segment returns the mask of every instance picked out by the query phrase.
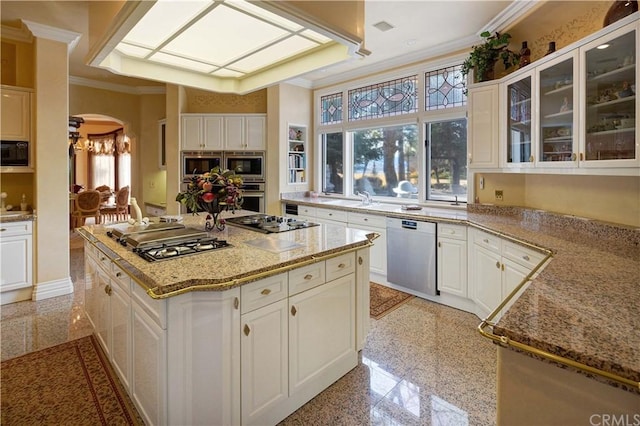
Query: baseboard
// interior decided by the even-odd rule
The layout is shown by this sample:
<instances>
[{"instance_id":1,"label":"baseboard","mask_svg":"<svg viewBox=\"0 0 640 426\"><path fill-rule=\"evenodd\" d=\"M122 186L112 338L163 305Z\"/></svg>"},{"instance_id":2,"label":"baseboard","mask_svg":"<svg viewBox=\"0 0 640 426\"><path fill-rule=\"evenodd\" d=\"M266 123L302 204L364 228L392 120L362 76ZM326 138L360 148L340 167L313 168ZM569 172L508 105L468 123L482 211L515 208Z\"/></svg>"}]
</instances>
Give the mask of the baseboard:
<instances>
[{"instance_id":1,"label":"baseboard","mask_svg":"<svg viewBox=\"0 0 640 426\"><path fill-rule=\"evenodd\" d=\"M32 300L37 301L54 297L70 294L74 293L74 288L73 283L70 277L65 277L67 278L45 282L37 283L33 289Z\"/></svg>"}]
</instances>

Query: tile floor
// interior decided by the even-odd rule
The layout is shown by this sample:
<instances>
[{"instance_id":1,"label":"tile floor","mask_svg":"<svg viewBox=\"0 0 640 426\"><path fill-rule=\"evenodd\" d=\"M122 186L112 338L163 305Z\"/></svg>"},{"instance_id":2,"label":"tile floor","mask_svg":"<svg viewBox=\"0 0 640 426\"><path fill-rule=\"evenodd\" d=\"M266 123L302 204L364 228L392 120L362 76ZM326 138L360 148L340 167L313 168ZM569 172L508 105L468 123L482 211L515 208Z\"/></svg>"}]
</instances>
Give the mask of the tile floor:
<instances>
[{"instance_id":1,"label":"tile floor","mask_svg":"<svg viewBox=\"0 0 640 426\"><path fill-rule=\"evenodd\" d=\"M379 320L371 320L371 329L366 346L361 355L362 361L357 367L282 422L281 425L491 425L496 423L496 347L476 331L479 320L474 315L417 298L415 298ZM83 310L83 267L79 237L71 233L71 274L75 289L75 294L35 302L28 301L1 306L1 360L7 359L90 334L91 329Z\"/></svg>"}]
</instances>

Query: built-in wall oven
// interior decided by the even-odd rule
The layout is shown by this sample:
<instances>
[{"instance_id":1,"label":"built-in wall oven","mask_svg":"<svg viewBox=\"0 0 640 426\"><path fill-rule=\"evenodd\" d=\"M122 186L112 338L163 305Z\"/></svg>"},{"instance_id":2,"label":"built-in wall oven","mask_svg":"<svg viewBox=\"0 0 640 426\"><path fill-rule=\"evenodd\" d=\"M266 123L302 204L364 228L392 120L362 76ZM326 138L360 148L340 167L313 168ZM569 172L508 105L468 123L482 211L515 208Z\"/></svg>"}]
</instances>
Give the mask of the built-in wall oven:
<instances>
[{"instance_id":1,"label":"built-in wall oven","mask_svg":"<svg viewBox=\"0 0 640 426\"><path fill-rule=\"evenodd\" d=\"M230 152L224 151L224 164L226 169L234 170L236 174L241 176L244 182L265 182L265 151L246 151Z\"/></svg>"},{"instance_id":2,"label":"built-in wall oven","mask_svg":"<svg viewBox=\"0 0 640 426\"><path fill-rule=\"evenodd\" d=\"M191 177L202 174L211 170L216 167L223 167L223 157L222 152L208 151L183 151L181 155L181 163L183 180L187 180Z\"/></svg>"},{"instance_id":3,"label":"built-in wall oven","mask_svg":"<svg viewBox=\"0 0 640 426\"><path fill-rule=\"evenodd\" d=\"M247 210L263 213L265 212L265 183L245 183L243 186L243 198L242 209Z\"/></svg>"}]
</instances>

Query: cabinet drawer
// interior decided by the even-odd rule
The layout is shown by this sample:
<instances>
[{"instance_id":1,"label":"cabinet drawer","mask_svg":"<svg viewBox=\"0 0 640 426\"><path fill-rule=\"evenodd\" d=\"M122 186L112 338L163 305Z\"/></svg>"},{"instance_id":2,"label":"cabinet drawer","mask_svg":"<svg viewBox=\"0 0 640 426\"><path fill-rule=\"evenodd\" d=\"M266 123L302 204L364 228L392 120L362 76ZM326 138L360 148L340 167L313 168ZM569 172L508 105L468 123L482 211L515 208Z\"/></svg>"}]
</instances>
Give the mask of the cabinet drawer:
<instances>
[{"instance_id":1,"label":"cabinet drawer","mask_svg":"<svg viewBox=\"0 0 640 426\"><path fill-rule=\"evenodd\" d=\"M143 287L132 281L132 293L134 302L153 319L153 321L163 329L167 329L167 324L166 301L162 299L153 299L147 294Z\"/></svg>"},{"instance_id":2,"label":"cabinet drawer","mask_svg":"<svg viewBox=\"0 0 640 426\"><path fill-rule=\"evenodd\" d=\"M278 275L260 280L252 283L246 284L240 287L241 293L241 314L246 313L280 300L286 298L288 294L288 273L283 273Z\"/></svg>"},{"instance_id":3,"label":"cabinet drawer","mask_svg":"<svg viewBox=\"0 0 640 426\"><path fill-rule=\"evenodd\" d=\"M0 237L7 237L11 236L32 234L32 221L22 221L20 222L10 222L0 223Z\"/></svg>"},{"instance_id":4,"label":"cabinet drawer","mask_svg":"<svg viewBox=\"0 0 640 426\"><path fill-rule=\"evenodd\" d=\"M113 281L129 295L131 291L131 280L128 274L123 271L120 267L115 264L111 264Z\"/></svg>"},{"instance_id":5,"label":"cabinet drawer","mask_svg":"<svg viewBox=\"0 0 640 426\"><path fill-rule=\"evenodd\" d=\"M316 216L319 218L331 220L336 221L344 222L346 223L348 219L346 211L335 210L329 209L316 209Z\"/></svg>"},{"instance_id":6,"label":"cabinet drawer","mask_svg":"<svg viewBox=\"0 0 640 426\"><path fill-rule=\"evenodd\" d=\"M467 227L462 225L438 224L437 227L438 237L450 238L454 239L465 240L467 239Z\"/></svg>"},{"instance_id":7,"label":"cabinet drawer","mask_svg":"<svg viewBox=\"0 0 640 426\"><path fill-rule=\"evenodd\" d=\"M353 253L348 253L326 260L326 281L331 281L338 278L355 272L355 253L351 252Z\"/></svg>"},{"instance_id":8,"label":"cabinet drawer","mask_svg":"<svg viewBox=\"0 0 640 426\"><path fill-rule=\"evenodd\" d=\"M486 248L494 252L501 253L501 241L500 237L480 231L476 231L474 234L474 243L478 245Z\"/></svg>"},{"instance_id":9,"label":"cabinet drawer","mask_svg":"<svg viewBox=\"0 0 640 426\"><path fill-rule=\"evenodd\" d=\"M111 267L112 263L110 258L101 251L98 249L96 249L96 259L98 264L106 271L110 273L111 271Z\"/></svg>"},{"instance_id":10,"label":"cabinet drawer","mask_svg":"<svg viewBox=\"0 0 640 426\"><path fill-rule=\"evenodd\" d=\"M289 296L297 294L325 283L325 262L319 262L293 270L288 272L289 288Z\"/></svg>"},{"instance_id":11,"label":"cabinet drawer","mask_svg":"<svg viewBox=\"0 0 640 426\"><path fill-rule=\"evenodd\" d=\"M303 206L299 205L298 208L298 215L301 216L316 217L316 209L315 207Z\"/></svg>"},{"instance_id":12,"label":"cabinet drawer","mask_svg":"<svg viewBox=\"0 0 640 426\"><path fill-rule=\"evenodd\" d=\"M92 244L85 240L84 245L84 251L85 255L88 255L94 259L98 259L99 250Z\"/></svg>"},{"instance_id":13,"label":"cabinet drawer","mask_svg":"<svg viewBox=\"0 0 640 426\"><path fill-rule=\"evenodd\" d=\"M503 241L503 256L519 264L528 268L531 270L540 263L544 257L544 254L509 241Z\"/></svg>"},{"instance_id":14,"label":"cabinet drawer","mask_svg":"<svg viewBox=\"0 0 640 426\"><path fill-rule=\"evenodd\" d=\"M348 222L350 226L353 225L364 225L366 230L369 227L386 228L386 218L383 216L350 212L348 214Z\"/></svg>"}]
</instances>

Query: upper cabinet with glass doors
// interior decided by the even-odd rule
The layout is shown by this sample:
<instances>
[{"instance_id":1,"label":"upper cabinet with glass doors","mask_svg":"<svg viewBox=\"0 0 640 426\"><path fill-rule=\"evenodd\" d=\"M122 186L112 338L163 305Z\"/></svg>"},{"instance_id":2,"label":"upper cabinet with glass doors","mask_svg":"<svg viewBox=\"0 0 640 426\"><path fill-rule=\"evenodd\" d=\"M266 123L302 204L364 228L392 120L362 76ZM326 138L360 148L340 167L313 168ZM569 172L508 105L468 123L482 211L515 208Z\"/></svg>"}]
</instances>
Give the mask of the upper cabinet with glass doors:
<instances>
[{"instance_id":1,"label":"upper cabinet with glass doors","mask_svg":"<svg viewBox=\"0 0 640 426\"><path fill-rule=\"evenodd\" d=\"M637 166L639 157L638 146L638 134L636 126L639 101L636 93L639 76L637 64L638 46L638 25L637 20L634 24L626 26L585 45L581 49L584 88L583 119L584 143L581 149L581 159L586 167Z\"/></svg>"},{"instance_id":2,"label":"upper cabinet with glass doors","mask_svg":"<svg viewBox=\"0 0 640 426\"><path fill-rule=\"evenodd\" d=\"M559 57L537 69L538 81L539 116L538 138L539 142L536 157L537 164L547 166L560 166L567 167L567 162L575 161L578 148L577 123L578 91L579 85L574 83L578 82L577 54L577 50Z\"/></svg>"},{"instance_id":3,"label":"upper cabinet with glass doors","mask_svg":"<svg viewBox=\"0 0 640 426\"><path fill-rule=\"evenodd\" d=\"M506 161L507 165L528 163L533 161L532 152L532 144L533 140L532 129L532 79L531 72L523 75L518 76L518 79L507 81L504 86L506 89L506 107L507 127L506 142L507 146L506 157Z\"/></svg>"}]
</instances>

